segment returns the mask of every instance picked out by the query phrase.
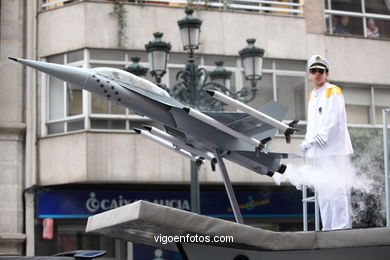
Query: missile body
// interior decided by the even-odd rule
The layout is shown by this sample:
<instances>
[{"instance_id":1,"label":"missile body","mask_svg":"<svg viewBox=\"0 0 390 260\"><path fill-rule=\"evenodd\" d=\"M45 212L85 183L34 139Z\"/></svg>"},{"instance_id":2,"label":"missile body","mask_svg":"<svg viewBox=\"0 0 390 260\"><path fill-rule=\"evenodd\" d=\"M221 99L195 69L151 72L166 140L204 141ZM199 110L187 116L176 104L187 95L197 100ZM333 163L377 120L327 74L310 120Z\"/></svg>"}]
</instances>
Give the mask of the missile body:
<instances>
[{"instance_id":1,"label":"missile body","mask_svg":"<svg viewBox=\"0 0 390 260\"><path fill-rule=\"evenodd\" d=\"M186 157L195 162L199 165L203 162L201 158L199 157L195 157L189 152L183 149L176 149L176 147L171 143L144 130L139 129L137 128L132 129L137 133L167 148Z\"/></svg>"},{"instance_id":2,"label":"missile body","mask_svg":"<svg viewBox=\"0 0 390 260\"><path fill-rule=\"evenodd\" d=\"M216 161L216 158L208 153L200 150L196 148L190 146L186 144L181 140L161 130L154 127L146 126L143 127L150 132L152 134L170 142L184 149L192 154L195 154L208 160L214 162Z\"/></svg>"},{"instance_id":3,"label":"missile body","mask_svg":"<svg viewBox=\"0 0 390 260\"><path fill-rule=\"evenodd\" d=\"M298 130L291 127L291 126L277 120L271 117L266 114L252 108L252 107L248 106L243 103L225 95L224 94L217 91L211 90L206 90L207 93L214 98L226 104L228 104L250 115L255 118L280 130L284 132L287 139L287 135L291 135L294 131L298 131ZM297 123L296 121L295 124Z\"/></svg>"}]
</instances>

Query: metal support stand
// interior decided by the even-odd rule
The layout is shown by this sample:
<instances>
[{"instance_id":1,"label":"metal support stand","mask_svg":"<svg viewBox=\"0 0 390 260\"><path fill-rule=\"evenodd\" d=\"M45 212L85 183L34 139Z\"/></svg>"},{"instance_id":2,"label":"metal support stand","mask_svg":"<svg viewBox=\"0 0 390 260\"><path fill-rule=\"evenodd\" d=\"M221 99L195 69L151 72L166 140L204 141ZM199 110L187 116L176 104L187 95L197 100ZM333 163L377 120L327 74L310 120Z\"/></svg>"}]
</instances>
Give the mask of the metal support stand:
<instances>
[{"instance_id":1,"label":"metal support stand","mask_svg":"<svg viewBox=\"0 0 390 260\"><path fill-rule=\"evenodd\" d=\"M199 180L198 176L199 168L197 164L195 162L191 161L191 188L190 186L191 194L191 210L192 212L200 214L200 197Z\"/></svg>"},{"instance_id":2,"label":"metal support stand","mask_svg":"<svg viewBox=\"0 0 390 260\"><path fill-rule=\"evenodd\" d=\"M315 192L315 196L313 197L315 197L314 201L315 205L315 231L320 231L320 216L319 207L318 198L318 194L319 193Z\"/></svg>"},{"instance_id":3,"label":"metal support stand","mask_svg":"<svg viewBox=\"0 0 390 260\"><path fill-rule=\"evenodd\" d=\"M307 201L307 188L308 187L304 186L302 188L302 195L303 213L303 231L308 231L308 218Z\"/></svg>"},{"instance_id":4,"label":"metal support stand","mask_svg":"<svg viewBox=\"0 0 390 260\"><path fill-rule=\"evenodd\" d=\"M315 208L315 231L319 231L320 229L319 209L318 198L317 192L315 192L314 196L310 197L307 197L307 186L303 184L302 189L302 193L303 213L303 231L308 231L308 216L307 203L310 202L314 202ZM303 163L306 164L306 157L305 152L303 158Z\"/></svg>"},{"instance_id":5,"label":"metal support stand","mask_svg":"<svg viewBox=\"0 0 390 260\"><path fill-rule=\"evenodd\" d=\"M244 223L238 204L234 191L227 172L226 167L220 154L216 149L214 149L214 153L217 160L226 191L235 217L237 223L244 224Z\"/></svg>"},{"instance_id":6,"label":"metal support stand","mask_svg":"<svg viewBox=\"0 0 390 260\"><path fill-rule=\"evenodd\" d=\"M382 109L383 120L383 130L384 150L384 162L385 182L385 188L386 208L386 226L390 228L390 208L389 179L389 160L388 139L388 126L387 113L390 112L390 108L386 109Z\"/></svg>"},{"instance_id":7,"label":"metal support stand","mask_svg":"<svg viewBox=\"0 0 390 260\"><path fill-rule=\"evenodd\" d=\"M310 202L314 203L315 207L315 231L320 231L319 209L317 197L317 193L315 191L315 195L311 197L307 197L307 186L304 185L302 188L302 193L303 213L303 231L308 231L308 218L307 203Z\"/></svg>"}]
</instances>

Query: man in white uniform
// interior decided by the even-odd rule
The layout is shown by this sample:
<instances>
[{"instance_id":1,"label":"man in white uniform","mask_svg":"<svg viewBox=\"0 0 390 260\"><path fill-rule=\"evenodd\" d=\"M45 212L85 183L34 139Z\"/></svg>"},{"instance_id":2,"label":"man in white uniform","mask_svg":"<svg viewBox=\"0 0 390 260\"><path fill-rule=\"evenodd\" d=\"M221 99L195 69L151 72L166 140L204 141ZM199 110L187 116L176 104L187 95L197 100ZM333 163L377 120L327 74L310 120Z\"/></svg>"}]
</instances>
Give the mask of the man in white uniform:
<instances>
[{"instance_id":1,"label":"man in white uniform","mask_svg":"<svg viewBox=\"0 0 390 260\"><path fill-rule=\"evenodd\" d=\"M350 189L348 183L353 179L353 168L350 163L349 155L353 153L350 137L348 132L344 99L340 87L334 85L327 82L327 78L329 74L329 62L323 57L319 55L314 55L308 60L309 78L315 86L309 95L308 111L307 132L304 140L299 147L302 152L306 152L307 157L313 161L315 169L323 174L324 184L314 187L317 191L323 230L344 229L351 228L352 224L351 217Z\"/></svg>"}]
</instances>

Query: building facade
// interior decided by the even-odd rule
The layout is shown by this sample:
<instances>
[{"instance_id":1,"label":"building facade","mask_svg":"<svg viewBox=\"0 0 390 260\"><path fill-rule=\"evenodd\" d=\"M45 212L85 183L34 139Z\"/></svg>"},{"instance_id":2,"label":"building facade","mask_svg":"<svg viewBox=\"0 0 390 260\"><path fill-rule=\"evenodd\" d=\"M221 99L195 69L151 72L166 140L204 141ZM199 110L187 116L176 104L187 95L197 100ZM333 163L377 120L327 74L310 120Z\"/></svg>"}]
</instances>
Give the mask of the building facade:
<instances>
[{"instance_id":1,"label":"building facade","mask_svg":"<svg viewBox=\"0 0 390 260\"><path fill-rule=\"evenodd\" d=\"M83 234L87 216L139 199L143 199L187 210L191 208L189 201L190 164L188 160L132 133L131 128L146 124L156 124L151 120L63 82L10 61L7 57L19 57L87 68L100 67L124 68L135 56L140 57L142 66L149 66L144 45L153 39L153 32L164 32L163 39L172 44L166 75L162 79L167 86L174 84L176 74L186 63L187 55L182 48L177 20L184 18L184 4L179 1L151 1L119 2L98 0L72 1L43 1L1 0L1 12L0 155L0 211L0 254L47 255L61 251L92 248L109 250L108 258L127 259L176 258L174 254ZM195 16L202 18L201 44L195 56L197 63L206 70L213 70L215 60L224 60L224 66L232 72L231 89L236 91L250 84L245 80L238 51L244 47L246 38L255 38L257 46L265 49L262 80L257 84L258 94L250 105L257 108L271 100L275 100L290 108L285 120L300 119L300 129L305 129L307 95L311 84L307 81L306 60L313 54L325 55L331 63L329 80L341 86L346 100L349 127L380 128L382 123L381 110L390 106L390 36L390 3L386 0L313 0L309 1L259 1L255 3L232 1L223 3L211 1L195 5ZM290 186L276 186L270 177L258 175L236 165L227 163L231 179L234 184L248 224L275 230L292 230L301 228L299 192ZM201 212L212 216L233 219L224 197L221 177L204 164L199 171L201 186ZM270 146L271 151L299 154L297 147L303 137L303 132L292 137L291 144L286 144L282 135L277 135ZM47 235L43 219L54 219L53 238ZM285 211L278 206L289 198L294 206ZM373 19L378 30L375 36L367 30ZM123 12L114 11L117 5ZM345 27L341 34L340 25Z\"/></svg>"}]
</instances>

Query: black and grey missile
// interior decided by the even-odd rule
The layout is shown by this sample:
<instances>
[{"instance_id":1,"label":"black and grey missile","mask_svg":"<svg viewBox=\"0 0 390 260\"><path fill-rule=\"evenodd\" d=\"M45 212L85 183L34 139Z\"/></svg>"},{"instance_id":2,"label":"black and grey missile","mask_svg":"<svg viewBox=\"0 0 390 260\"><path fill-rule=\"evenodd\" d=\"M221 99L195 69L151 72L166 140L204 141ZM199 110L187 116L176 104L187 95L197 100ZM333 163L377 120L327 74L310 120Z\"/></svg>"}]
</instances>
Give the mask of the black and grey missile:
<instances>
[{"instance_id":1,"label":"black and grey missile","mask_svg":"<svg viewBox=\"0 0 390 260\"><path fill-rule=\"evenodd\" d=\"M133 129L136 133L153 141L175 152L188 158L193 161L198 165L200 165L204 162L202 158L198 156L194 156L189 152L183 149L178 147L171 143L161 138L154 135L147 131L137 128L133 128Z\"/></svg>"},{"instance_id":2,"label":"black and grey missile","mask_svg":"<svg viewBox=\"0 0 390 260\"><path fill-rule=\"evenodd\" d=\"M271 117L266 114L251 107L241 102L219 92L214 90L206 90L206 93L212 97L224 103L232 106L239 110L248 114L257 119L278 129L284 132L284 134L288 143L290 142L290 136L295 132L299 131L299 129L292 128L299 122L296 120L292 121L290 124L286 124Z\"/></svg>"},{"instance_id":3,"label":"black and grey missile","mask_svg":"<svg viewBox=\"0 0 390 260\"><path fill-rule=\"evenodd\" d=\"M142 126L152 134L162 138L186 150L193 154L197 154L197 155L206 159L210 161L215 161L216 159L215 157L206 152L204 152L196 148L189 146L179 139L157 128L150 126Z\"/></svg>"},{"instance_id":4,"label":"black and grey missile","mask_svg":"<svg viewBox=\"0 0 390 260\"><path fill-rule=\"evenodd\" d=\"M208 152L205 152L198 149L194 147L192 147L185 143L181 140L176 137L169 134L157 128L150 126L142 126L153 135L157 136L179 147L184 150L196 155L199 157L209 160L211 163L212 169L214 172L215 168L215 164L217 163L217 159L212 155Z\"/></svg>"}]
</instances>

